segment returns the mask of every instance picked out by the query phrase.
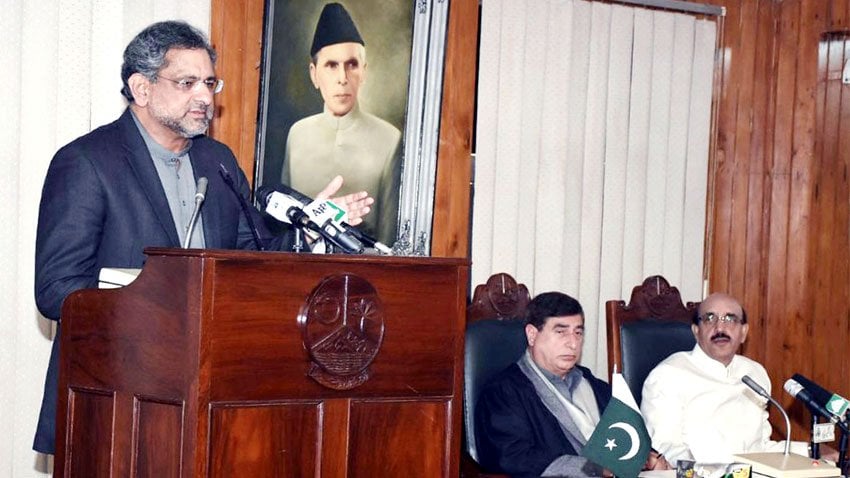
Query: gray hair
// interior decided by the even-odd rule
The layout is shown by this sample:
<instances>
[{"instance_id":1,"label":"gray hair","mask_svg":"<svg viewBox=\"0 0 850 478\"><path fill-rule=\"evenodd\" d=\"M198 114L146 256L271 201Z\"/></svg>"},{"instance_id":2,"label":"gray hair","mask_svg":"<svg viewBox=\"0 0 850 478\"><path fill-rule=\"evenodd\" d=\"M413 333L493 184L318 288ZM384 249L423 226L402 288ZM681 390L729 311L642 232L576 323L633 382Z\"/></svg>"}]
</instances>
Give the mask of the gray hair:
<instances>
[{"instance_id":1,"label":"gray hair","mask_svg":"<svg viewBox=\"0 0 850 478\"><path fill-rule=\"evenodd\" d=\"M159 71L167 66L166 55L170 49L206 49L214 66L217 57L216 53L203 32L183 21L163 21L151 25L144 29L129 43L124 52L121 73L123 85L121 93L129 101L133 103L134 99L128 84L129 77L136 73L140 73L151 81L155 80Z\"/></svg>"}]
</instances>

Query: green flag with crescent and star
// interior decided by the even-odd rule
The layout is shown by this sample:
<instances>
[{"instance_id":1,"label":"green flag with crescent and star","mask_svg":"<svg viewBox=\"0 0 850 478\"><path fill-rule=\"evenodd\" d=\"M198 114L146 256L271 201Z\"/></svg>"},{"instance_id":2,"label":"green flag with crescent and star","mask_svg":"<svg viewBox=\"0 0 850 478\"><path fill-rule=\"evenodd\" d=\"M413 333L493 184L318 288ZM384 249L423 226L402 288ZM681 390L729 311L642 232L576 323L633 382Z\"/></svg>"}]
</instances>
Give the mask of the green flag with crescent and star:
<instances>
[{"instance_id":1,"label":"green flag with crescent and star","mask_svg":"<svg viewBox=\"0 0 850 478\"><path fill-rule=\"evenodd\" d=\"M651 442L643 418L631 393L622 375L615 372L612 377L612 397L604 411L597 426L582 451L582 455L591 461L609 470L619 478L636 478L645 464L651 448Z\"/></svg>"}]
</instances>

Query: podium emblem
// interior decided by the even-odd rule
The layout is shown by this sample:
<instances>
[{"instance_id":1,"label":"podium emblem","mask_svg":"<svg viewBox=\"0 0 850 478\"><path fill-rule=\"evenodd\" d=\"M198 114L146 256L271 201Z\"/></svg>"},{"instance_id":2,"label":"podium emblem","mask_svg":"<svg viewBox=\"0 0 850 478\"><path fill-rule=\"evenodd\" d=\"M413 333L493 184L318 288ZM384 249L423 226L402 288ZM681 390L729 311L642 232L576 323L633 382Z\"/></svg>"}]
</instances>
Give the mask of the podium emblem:
<instances>
[{"instance_id":1,"label":"podium emblem","mask_svg":"<svg viewBox=\"0 0 850 478\"><path fill-rule=\"evenodd\" d=\"M370 378L369 366L381 348L384 331L384 308L376 290L369 281L354 274L337 274L325 278L315 287L302 307L298 319L304 346L311 360L308 375L323 386L338 390L349 390L362 384Z\"/></svg>"}]
</instances>

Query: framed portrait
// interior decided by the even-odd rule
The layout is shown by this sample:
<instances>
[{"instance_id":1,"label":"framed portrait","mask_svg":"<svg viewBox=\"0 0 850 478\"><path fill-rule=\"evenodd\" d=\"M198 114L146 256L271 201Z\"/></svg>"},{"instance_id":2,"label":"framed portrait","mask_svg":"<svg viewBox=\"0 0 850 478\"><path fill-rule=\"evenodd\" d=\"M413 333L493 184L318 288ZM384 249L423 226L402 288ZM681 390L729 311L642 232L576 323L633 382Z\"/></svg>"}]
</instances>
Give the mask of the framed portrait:
<instances>
[{"instance_id":1,"label":"framed portrait","mask_svg":"<svg viewBox=\"0 0 850 478\"><path fill-rule=\"evenodd\" d=\"M365 189L377 202L360 229L393 248L396 254L429 255L432 220L448 0L342 0L335 2L312 0L266 0L266 6L254 187L283 183L312 197L337 174L345 179L340 195Z\"/></svg>"}]
</instances>

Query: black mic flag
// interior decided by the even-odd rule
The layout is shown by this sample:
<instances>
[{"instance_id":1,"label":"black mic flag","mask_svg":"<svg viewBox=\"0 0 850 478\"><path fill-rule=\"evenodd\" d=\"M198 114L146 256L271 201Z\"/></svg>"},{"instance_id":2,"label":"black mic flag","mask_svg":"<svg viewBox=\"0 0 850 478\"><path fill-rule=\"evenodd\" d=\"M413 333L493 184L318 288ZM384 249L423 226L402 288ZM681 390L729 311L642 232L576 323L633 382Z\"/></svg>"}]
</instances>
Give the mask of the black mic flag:
<instances>
[{"instance_id":1,"label":"black mic flag","mask_svg":"<svg viewBox=\"0 0 850 478\"><path fill-rule=\"evenodd\" d=\"M800 374L795 374L791 377L804 388L808 391L814 401L819 405L838 418L839 420L846 421L846 416L850 407L850 402L844 398L825 389L811 380Z\"/></svg>"}]
</instances>

